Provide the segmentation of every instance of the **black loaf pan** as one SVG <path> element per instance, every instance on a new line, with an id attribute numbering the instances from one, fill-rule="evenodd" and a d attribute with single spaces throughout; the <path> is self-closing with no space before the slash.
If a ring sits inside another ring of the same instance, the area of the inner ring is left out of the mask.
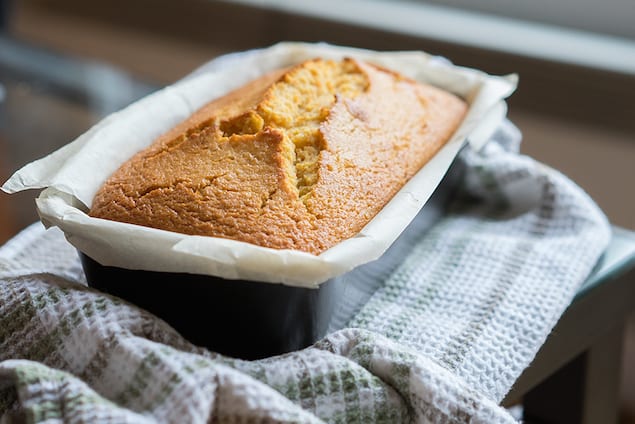
<path id="1" fill-rule="evenodd" d="M 355 276 L 382 267 L 382 275 L 387 269 L 394 268 L 403 258 L 405 244 L 408 237 L 418 236 L 438 220 L 446 207 L 463 172 L 463 163 L 456 159 L 431 198 L 406 230 L 378 260 L 361 266 L 343 275 L 324 282 L 316 289 L 303 288 L 255 281 L 231 280 L 213 276 L 126 269 L 101 265 L 80 251 L 80 256 L 89 286 L 128 301 L 160 317 L 191 342 L 227 356 L 245 359 L 258 359 L 301 349 L 311 345 L 332 330 L 346 324 L 342 318 L 358 309 L 362 305 L 351 305 L 351 299 L 345 299 L 350 280 L 360 282 Z M 333 321 L 339 307 L 339 323 Z"/>

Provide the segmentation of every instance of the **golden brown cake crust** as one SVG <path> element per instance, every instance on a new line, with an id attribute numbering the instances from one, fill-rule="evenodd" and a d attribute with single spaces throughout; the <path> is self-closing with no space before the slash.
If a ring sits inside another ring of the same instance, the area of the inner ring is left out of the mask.
<path id="1" fill-rule="evenodd" d="M 278 249 L 288 248 L 318 254 L 360 231 L 394 195 L 446 142 L 464 117 L 467 105 L 455 96 L 437 88 L 409 80 L 393 72 L 351 59 L 338 62 L 316 59 L 262 77 L 231 93 L 208 104 L 125 163 L 109 178 L 95 196 L 90 212 L 91 216 L 189 234 L 229 238 Z"/>

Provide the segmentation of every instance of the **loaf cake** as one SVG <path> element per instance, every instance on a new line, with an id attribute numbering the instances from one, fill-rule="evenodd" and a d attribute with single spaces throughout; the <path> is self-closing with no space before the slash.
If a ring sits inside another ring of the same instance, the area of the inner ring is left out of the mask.
<path id="1" fill-rule="evenodd" d="M 461 99 L 443 90 L 408 79 L 395 72 L 354 59 L 334 60 L 314 59 L 264 76 L 206 105 L 126 162 L 110 176 L 97 193 L 89 212 L 90 216 L 194 235 L 228 238 L 276 249 L 292 249 L 318 254 L 359 232 L 395 194 L 449 139 L 464 117 L 467 105 Z"/>

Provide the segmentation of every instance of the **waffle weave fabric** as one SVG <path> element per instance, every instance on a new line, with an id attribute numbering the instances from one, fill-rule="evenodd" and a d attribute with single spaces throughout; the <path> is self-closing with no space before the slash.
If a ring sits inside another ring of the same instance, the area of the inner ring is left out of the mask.
<path id="1" fill-rule="evenodd" d="M 402 261 L 392 270 L 363 276 L 352 286 L 367 300 L 335 331 L 308 349 L 257 361 L 244 361 L 225 357 L 190 344 L 164 322 L 128 303 L 86 287 L 77 254 L 60 232 L 34 223 L 0 249 L 0 421 L 95 423 L 199 423 L 208 422 L 239 423 L 370 423 L 428 422 L 439 423 L 498 423 L 515 422 L 499 403 L 534 356 L 609 242 L 610 230 L 606 218 L 583 191 L 560 173 L 517 153 L 521 135 L 512 124 L 506 121 L 481 151 L 464 151 L 460 159 L 466 163 L 466 175 L 450 211 L 424 234 L 410 232 Z"/>

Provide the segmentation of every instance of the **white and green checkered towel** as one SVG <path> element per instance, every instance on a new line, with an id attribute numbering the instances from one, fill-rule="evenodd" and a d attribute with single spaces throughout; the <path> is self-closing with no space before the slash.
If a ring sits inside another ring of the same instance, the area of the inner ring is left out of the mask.
<path id="1" fill-rule="evenodd" d="M 377 269 L 353 285 L 367 301 L 344 326 L 311 347 L 298 352 L 251 362 L 224 357 L 189 344 L 165 323 L 134 306 L 86 287 L 76 252 L 55 228 L 45 232 L 39 223 L 30 227 L 0 249 L 0 411 L 5 422 L 152 423 L 226 423 L 411 422 L 494 423 L 515 421 L 499 403 L 537 351 L 608 243 L 610 229 L 604 216 L 582 190 L 559 173 L 515 152 L 521 135 L 507 121 L 481 152 L 465 151 L 462 156 L 468 172 L 452 210 L 425 235 L 409 230 L 408 245 L 402 248 L 403 260 L 390 273 Z"/>

